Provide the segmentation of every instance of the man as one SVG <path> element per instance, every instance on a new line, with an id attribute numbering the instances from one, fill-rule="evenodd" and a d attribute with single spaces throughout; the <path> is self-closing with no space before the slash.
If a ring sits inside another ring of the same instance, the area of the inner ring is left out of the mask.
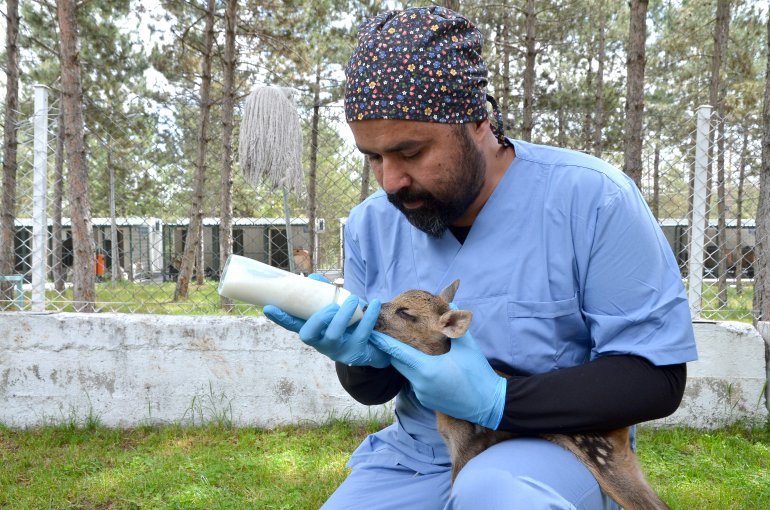
<path id="1" fill-rule="evenodd" d="M 358 44 L 347 66 L 346 116 L 359 148 L 369 159 L 381 189 L 351 211 L 345 233 L 345 287 L 355 295 L 341 306 L 330 306 L 303 321 L 266 306 L 265 314 L 335 361 L 341 383 L 354 398 L 368 405 L 396 399 L 396 423 L 367 438 L 350 458 L 351 474 L 322 508 L 326 509 L 602 509 L 611 505 L 589 473 L 572 454 L 544 440 L 526 437 L 497 444 L 467 463 L 451 489 L 447 451 L 435 427 L 434 409 L 487 427 L 529 434 L 544 432 L 576 432 L 616 428 L 668 415 L 679 406 L 686 381 L 685 362 L 697 359 L 688 307 L 676 262 L 653 217 L 632 181 L 611 166 L 589 155 L 505 139 L 499 117 L 493 128 L 486 114 L 487 70 L 481 58 L 481 35 L 467 19 L 439 6 L 384 13 L 361 25 Z M 458 277 L 462 281 L 454 303 L 474 313 L 470 334 L 454 342 L 449 354 L 427 356 L 372 330 L 382 302 L 411 287 L 436 292 Z M 346 326 L 360 300 L 369 304 L 360 322 Z M 513 376 L 500 378 L 491 366 Z"/>

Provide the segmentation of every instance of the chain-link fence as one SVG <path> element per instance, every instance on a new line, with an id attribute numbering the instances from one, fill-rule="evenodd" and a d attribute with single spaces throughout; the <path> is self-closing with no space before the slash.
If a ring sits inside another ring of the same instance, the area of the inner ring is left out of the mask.
<path id="1" fill-rule="evenodd" d="M 732 123 L 721 118 L 708 107 L 702 107 L 680 122 L 689 127 L 679 139 L 672 142 L 659 139 L 644 140 L 642 192 L 659 223 L 674 253 L 686 285 L 694 318 L 749 321 L 754 318 L 753 303 L 753 287 L 756 238 L 756 216 L 759 199 L 759 178 L 761 139 L 758 133 L 751 133 L 745 125 Z M 623 153 L 603 154 L 603 158 L 621 168 L 623 164 Z M 697 115 L 700 111 L 701 127 L 697 127 Z M 702 277 L 698 278 L 692 273 L 693 267 Z M 693 220 L 694 208 L 698 222 Z"/>
<path id="2" fill-rule="evenodd" d="M 233 307 L 222 308 L 217 290 L 221 261 L 219 243 L 221 232 L 220 166 L 215 156 L 208 162 L 203 225 L 188 299 L 173 299 L 190 221 L 193 164 L 158 162 L 151 149 L 120 147 L 117 141 L 86 129 L 92 207 L 109 213 L 92 215 L 97 309 L 104 312 L 194 314 L 259 314 L 259 307 L 236 303 Z M 349 210 L 375 189 L 362 156 L 358 154 L 345 127 L 343 106 L 338 103 L 318 108 L 315 120 L 312 108 L 303 111 L 305 186 L 301 193 L 286 195 L 268 183 L 253 185 L 246 183 L 234 165 L 234 216 L 232 222 L 233 253 L 299 273 L 320 272 L 333 281 L 342 277 L 342 225 Z M 7 291 L 0 300 L 0 310 L 33 310 L 73 311 L 73 253 L 67 184 L 56 155 L 61 149 L 58 139 L 59 104 L 53 101 L 44 116 L 47 120 L 47 181 L 44 225 L 47 235 L 44 276 L 36 279 L 34 270 L 36 219 L 35 205 L 34 116 L 20 121 L 15 234 L 15 270 L 5 283 Z M 149 189 L 143 192 L 136 181 L 164 172 L 165 180 L 177 173 L 176 184 L 165 183 L 166 190 Z M 35 294 L 34 280 L 45 280 L 40 299 Z M 311 194 L 316 215 L 310 224 L 308 206 Z M 150 210 L 146 216 L 126 215 L 125 210 Z M 115 123 L 127 123 L 130 119 L 116 118 Z M 58 221 L 55 209 L 63 211 Z"/>
<path id="3" fill-rule="evenodd" d="M 645 140 L 642 191 L 668 239 L 690 292 L 691 306 L 696 317 L 751 321 L 752 311 L 755 220 L 759 194 L 759 139 L 738 125 L 728 125 L 711 115 L 700 148 L 694 115 L 678 122 L 691 127 L 690 134 L 672 143 L 657 139 Z M 190 219 L 183 209 L 190 206 L 191 185 L 183 176 L 194 173 L 194 169 L 177 166 L 179 178 L 175 189 L 142 193 L 140 173 L 151 176 L 157 172 L 150 150 L 121 149 L 91 133 L 88 157 L 101 161 L 100 170 L 104 175 L 94 192 L 95 199 L 110 203 L 109 214 L 93 217 L 97 308 L 101 311 L 136 313 L 209 314 L 259 314 L 259 308 L 239 303 L 232 308 L 222 308 L 217 291 L 220 263 L 219 168 L 215 162 L 210 163 L 203 224 L 195 271 L 188 298 L 174 301 L 176 283 Z M 354 149 L 340 104 L 303 110 L 305 191 L 288 196 L 269 185 L 249 186 L 235 170 L 234 193 L 236 200 L 232 231 L 234 253 L 297 272 L 319 271 L 334 281 L 342 276 L 342 228 L 347 212 L 376 186 L 361 155 Z M 0 300 L 0 310 L 33 309 L 35 305 L 51 311 L 72 311 L 72 252 L 67 194 L 57 167 L 58 105 L 54 101 L 48 111 L 48 170 L 45 274 L 43 297 L 35 298 L 33 284 L 34 237 L 35 233 L 33 139 L 32 119 L 22 120 L 19 131 L 19 175 L 17 185 L 15 272 L 11 283 L 20 290 Z M 622 154 L 604 153 L 602 157 L 622 168 Z M 146 216 L 126 215 L 125 211 L 146 210 Z M 309 221 L 308 203 L 314 203 L 314 222 Z M 697 163 L 703 150 L 707 164 Z M 693 267 L 702 277 L 692 278 Z"/>

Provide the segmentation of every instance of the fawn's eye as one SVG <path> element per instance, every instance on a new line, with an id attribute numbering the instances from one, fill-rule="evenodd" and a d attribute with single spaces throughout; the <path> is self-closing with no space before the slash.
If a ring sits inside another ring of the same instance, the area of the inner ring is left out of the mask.
<path id="1" fill-rule="evenodd" d="M 400 308 L 395 311 L 396 315 L 403 319 L 414 322 L 417 320 L 414 316 L 407 312 L 407 308 Z"/>

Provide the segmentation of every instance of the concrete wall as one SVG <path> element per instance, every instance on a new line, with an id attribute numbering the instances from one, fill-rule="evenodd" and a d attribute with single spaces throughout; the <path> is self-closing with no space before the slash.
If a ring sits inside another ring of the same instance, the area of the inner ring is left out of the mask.
<path id="1" fill-rule="evenodd" d="M 324 421 L 335 415 L 365 417 L 377 411 L 358 404 L 339 386 L 332 362 L 301 343 L 296 336 L 277 327 L 264 318 L 58 313 L 50 314 L 6 313 L 0 316 L 0 423 L 13 426 L 26 426 L 94 416 L 107 426 L 127 427 L 150 423 L 193 423 L 225 419 L 237 424 L 264 427 L 307 421 Z"/>
<path id="2" fill-rule="evenodd" d="M 0 313 L 0 423 L 21 427 L 73 420 L 83 422 L 89 415 L 107 426 L 128 427 L 150 423 L 198 423 L 225 419 L 236 424 L 264 427 L 303 422 L 321 422 L 333 417 L 390 417 L 388 406 L 369 408 L 353 401 L 339 385 L 331 362 L 300 342 L 296 337 L 262 318 L 202 317 L 108 314 L 68 314 Z M 767 378 L 763 340 L 753 327 L 737 323 L 699 323 L 695 325 L 701 360 L 690 365 L 687 393 L 682 407 L 671 417 L 658 423 L 716 427 L 739 419 L 764 420 L 767 416 L 763 391 Z"/>
<path id="3" fill-rule="evenodd" d="M 738 322 L 704 322 L 694 322 L 694 326 L 699 356 L 699 360 L 688 365 L 688 379 L 682 406 L 672 415 L 655 423 L 662 424 L 685 425 L 700 428 L 716 428 L 739 420 L 762 422 L 768 418 L 768 403 L 766 390 L 769 373 L 765 353 L 765 342 L 757 330 L 752 325 Z"/>

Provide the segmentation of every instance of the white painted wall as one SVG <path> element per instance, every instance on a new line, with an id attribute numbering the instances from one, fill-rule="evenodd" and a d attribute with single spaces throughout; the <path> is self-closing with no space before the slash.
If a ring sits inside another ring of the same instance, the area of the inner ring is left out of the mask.
<path id="1" fill-rule="evenodd" d="M 70 314 L 0 313 L 0 424 L 23 427 L 75 419 L 81 421 L 91 415 L 107 426 L 128 427 L 151 423 L 197 423 L 225 418 L 239 425 L 264 427 L 303 422 L 322 422 L 333 416 L 362 418 L 391 415 L 387 407 L 369 408 L 356 403 L 339 385 L 332 362 L 301 343 L 296 337 L 263 318 L 105 314 Z M 762 391 L 767 379 L 763 340 L 753 327 L 738 323 L 699 323 L 695 325 L 701 359 L 689 365 L 688 386 L 683 406 L 671 417 L 657 423 L 715 427 L 740 419 L 763 420 L 768 416 Z"/>
<path id="2" fill-rule="evenodd" d="M 76 418 L 82 420 L 90 414 L 107 426 L 128 427 L 149 423 L 199 422 L 225 418 L 237 424 L 264 427 L 308 421 L 324 421 L 333 416 L 363 416 L 382 411 L 357 404 L 338 383 L 332 362 L 301 343 L 296 337 L 263 318 L 61 313 L 46 314 L 4 313 L 0 318 L 0 423 L 24 427 Z"/>
<path id="3" fill-rule="evenodd" d="M 742 420 L 764 423 L 768 416 L 768 402 L 765 390 L 769 376 L 765 356 L 765 342 L 757 330 L 752 325 L 738 322 L 715 322 L 703 321 L 694 323 L 694 328 L 699 356 L 698 361 L 688 364 L 688 380 L 682 405 L 672 416 L 655 422 L 659 424 L 684 425 L 699 428 L 715 428 Z"/>

